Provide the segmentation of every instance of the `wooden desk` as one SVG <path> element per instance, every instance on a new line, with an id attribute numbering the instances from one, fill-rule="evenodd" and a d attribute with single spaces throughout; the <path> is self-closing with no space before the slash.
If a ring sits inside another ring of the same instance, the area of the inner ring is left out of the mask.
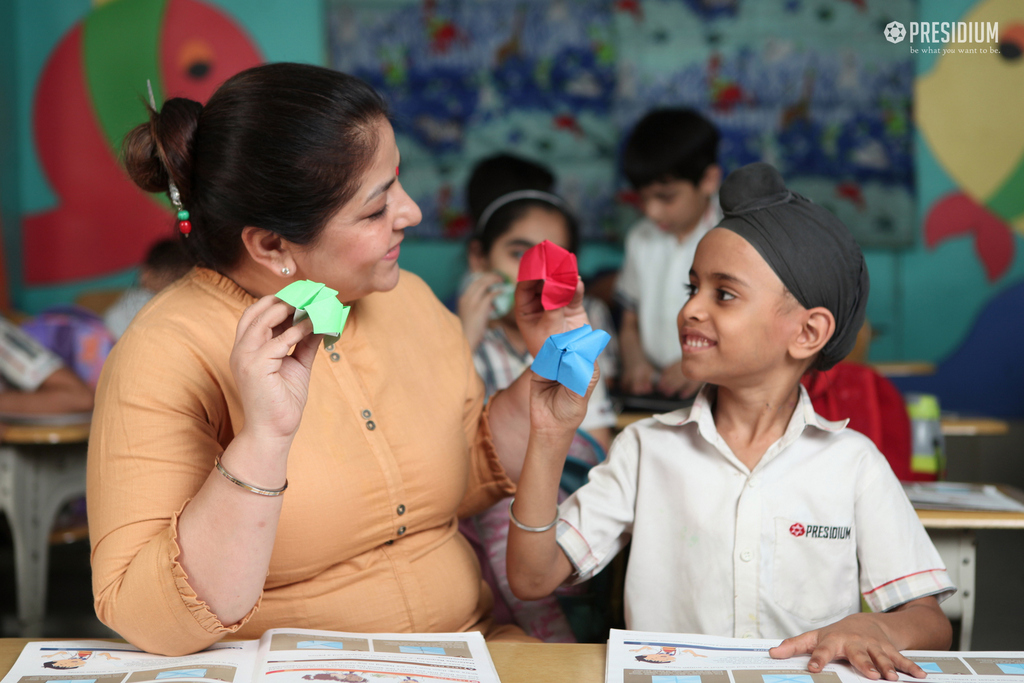
<path id="1" fill-rule="evenodd" d="M 872 362 L 867 364 L 880 374 L 887 377 L 925 376 L 935 374 L 936 369 L 934 363 L 922 361 L 893 361 L 889 362 Z"/>
<path id="2" fill-rule="evenodd" d="M 606 646 L 602 644 L 550 644 L 495 643 L 487 645 L 502 683 L 537 683 L 571 681 L 575 683 L 603 683 L 606 651 Z M 25 638 L 2 638 L 0 642 L 0 676 L 5 675 L 11 668 L 25 645 L 31 639 Z"/>
<path id="3" fill-rule="evenodd" d="M 33 636 L 41 632 L 45 610 L 46 589 L 50 530 L 62 506 L 70 500 L 85 493 L 88 423 L 61 426 L 25 425 L 10 426 L 3 432 L 0 447 L 0 509 L 6 515 L 13 539 L 18 615 L 22 635 Z"/>
<path id="4" fill-rule="evenodd" d="M 917 513 L 945 564 L 951 579 L 958 588 L 958 592 L 942 604 L 945 613 L 952 619 L 960 619 L 960 642 L 957 649 L 969 650 L 973 627 L 975 604 L 976 568 L 976 544 L 975 531 L 981 529 L 1024 530 L 1024 513 L 956 510 L 945 511 L 935 510 L 918 510 Z M 1024 493 L 1012 487 L 999 486 L 1000 490 L 1014 498 L 1024 501 Z"/>

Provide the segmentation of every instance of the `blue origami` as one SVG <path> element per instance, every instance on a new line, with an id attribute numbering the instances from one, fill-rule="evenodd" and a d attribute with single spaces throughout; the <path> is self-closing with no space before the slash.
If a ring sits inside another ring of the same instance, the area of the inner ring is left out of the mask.
<path id="1" fill-rule="evenodd" d="M 581 396 L 585 395 L 593 374 L 596 360 L 610 340 L 610 335 L 602 330 L 594 330 L 587 324 L 570 331 L 550 336 L 539 351 L 531 367 L 534 372 L 547 379 L 556 381 Z"/>

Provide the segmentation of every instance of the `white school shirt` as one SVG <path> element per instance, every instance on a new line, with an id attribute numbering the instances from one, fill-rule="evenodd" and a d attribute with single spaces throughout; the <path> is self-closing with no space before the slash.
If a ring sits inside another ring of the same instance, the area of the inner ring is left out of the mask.
<path id="1" fill-rule="evenodd" d="M 661 230 L 649 219 L 642 219 L 630 229 L 625 242 L 624 263 L 616 283 L 616 297 L 624 307 L 635 312 L 637 316 L 641 345 L 649 361 L 658 368 L 664 368 L 681 360 L 681 351 L 676 321 L 678 312 L 688 300 L 689 271 L 692 267 L 696 248 L 701 238 L 721 221 L 722 215 L 717 196 L 714 196 L 696 228 L 680 242 L 676 236 Z"/>
<path id="2" fill-rule="evenodd" d="M 557 539 L 583 581 L 601 569 L 632 539 L 625 584 L 626 628 L 652 631 L 694 633 L 732 637 L 786 638 L 820 627 L 861 611 L 861 595 L 876 613 L 931 594 L 943 599 L 956 591 L 939 556 L 884 457 L 866 436 L 816 415 L 806 390 L 801 387 L 800 399 L 783 437 L 769 448 L 752 472 L 742 464 L 717 432 L 710 407 L 714 388 L 704 387 L 692 407 L 646 419 L 627 427 L 611 446 L 608 459 L 591 470 L 589 481 L 560 506 Z"/>

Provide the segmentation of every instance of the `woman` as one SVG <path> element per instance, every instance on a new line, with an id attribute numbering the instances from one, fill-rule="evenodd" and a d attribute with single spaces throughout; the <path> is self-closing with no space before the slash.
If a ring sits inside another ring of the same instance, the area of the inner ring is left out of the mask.
<path id="1" fill-rule="evenodd" d="M 275 64 L 253 68 L 226 81 L 205 106 L 174 98 L 125 139 L 125 160 L 130 176 L 146 191 L 167 191 L 173 181 L 191 226 L 185 243 L 200 266 L 152 300 L 117 345 L 101 377 L 90 443 L 88 495 L 96 609 L 99 617 L 129 641 L 153 653 L 182 654 L 202 649 L 229 633 L 248 638 L 278 626 L 357 631 L 448 631 L 478 629 L 497 637 L 488 618 L 491 601 L 472 550 L 457 531 L 457 519 L 486 508 L 514 490 L 529 431 L 529 377 L 483 404 L 483 389 L 459 325 L 421 281 L 396 265 L 405 228 L 418 224 L 421 214 L 398 180 L 399 154 L 383 101 L 364 82 L 337 72 L 307 65 Z M 295 279 L 309 279 L 332 286 L 352 309 L 341 340 L 324 348 L 307 320 L 291 325 L 293 309 L 272 295 Z M 547 336 L 585 323 L 580 284 L 574 304 L 562 311 L 544 312 L 537 283 L 517 291 L 517 310 L 526 342 L 535 353 Z"/>

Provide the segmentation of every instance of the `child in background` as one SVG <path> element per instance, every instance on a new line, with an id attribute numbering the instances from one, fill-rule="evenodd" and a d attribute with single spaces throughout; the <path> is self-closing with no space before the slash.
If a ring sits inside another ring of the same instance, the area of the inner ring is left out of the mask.
<path id="1" fill-rule="evenodd" d="M 121 337 L 134 317 L 151 298 L 185 274 L 193 266 L 177 239 L 164 239 L 153 244 L 140 267 L 138 275 L 138 285 L 128 289 L 121 296 L 104 314 L 104 322 L 116 340 Z"/>
<path id="2" fill-rule="evenodd" d="M 788 190 L 773 167 L 759 162 L 736 170 L 721 187 L 724 221 L 701 240 L 690 275 L 689 300 L 676 316 L 686 376 L 705 383 L 692 406 L 630 425 L 615 441 L 606 462 L 591 470 L 589 481 L 553 513 L 558 474 L 572 428 L 586 409 L 583 398 L 536 376 L 531 397 L 531 436 L 517 494 L 510 508 L 509 579 L 517 596 L 527 599 L 547 594 L 566 579 L 585 580 L 632 541 L 625 586 L 626 619 L 628 628 L 739 637 L 788 638 L 770 652 L 776 659 L 812 652 L 808 670 L 816 674 L 832 659 L 846 659 L 866 678 L 897 680 L 897 669 L 921 678 L 926 674 L 898 650 L 948 648 L 952 630 L 937 601 L 955 591 L 941 560 L 883 456 L 867 437 L 817 416 L 799 378 L 811 368 L 826 370 L 850 353 L 863 320 L 869 290 L 865 259 L 848 231 L 829 211 Z M 861 613 L 861 596 L 875 613 Z"/>
<path id="3" fill-rule="evenodd" d="M 478 162 L 467 185 L 467 204 L 476 224 L 468 245 L 469 272 L 458 305 L 458 312 L 474 355 L 476 367 L 485 384 L 487 397 L 506 387 L 528 369 L 533 360 L 518 329 L 511 303 L 521 257 L 527 250 L 545 240 L 575 253 L 579 242 L 576 219 L 566 203 L 552 192 L 555 178 L 545 167 L 514 156 L 498 155 Z M 512 618 L 529 634 L 550 642 L 572 642 L 576 639 L 557 600 L 552 596 L 533 602 L 518 601 L 510 590 L 505 573 L 505 554 L 508 530 L 508 503 L 501 502 L 472 520 L 464 520 L 461 529 L 472 542 L 475 538 L 485 574 L 495 591 L 495 619 Z M 602 385 L 592 396 L 587 412 L 569 450 L 571 461 L 588 467 L 603 459 L 617 418 Z M 583 302 L 592 326 L 611 328 L 610 314 L 602 302 L 586 298 Z"/>
<path id="4" fill-rule="evenodd" d="M 650 112 L 640 120 L 626 141 L 622 160 L 623 172 L 639 195 L 645 218 L 632 227 L 626 239 L 624 264 L 616 284 L 616 298 L 624 309 L 620 329 L 621 360 L 620 389 L 629 394 L 659 393 L 671 397 L 689 397 L 700 385 L 684 376 L 679 362 L 681 357 L 674 321 L 686 298 L 685 286 L 698 242 L 722 218 L 717 197 L 722 172 L 717 163 L 718 132 L 712 123 L 691 109 L 663 109 Z"/>
<path id="5" fill-rule="evenodd" d="M 27 416 L 43 414 L 78 413 L 91 411 L 93 407 L 93 390 L 53 353 L 19 327 L 0 316 L 0 412 Z"/>

